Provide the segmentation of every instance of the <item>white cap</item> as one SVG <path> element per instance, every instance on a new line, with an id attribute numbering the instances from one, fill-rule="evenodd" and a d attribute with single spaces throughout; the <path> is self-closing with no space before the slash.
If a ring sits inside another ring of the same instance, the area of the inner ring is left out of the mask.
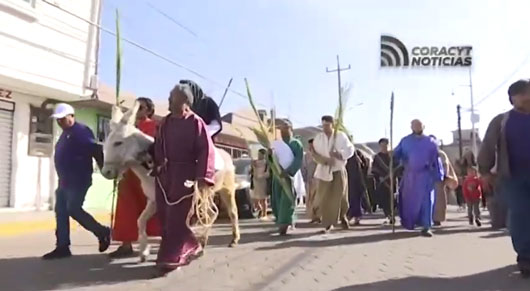
<path id="1" fill-rule="evenodd" d="M 73 107 L 71 105 L 64 103 L 60 103 L 55 107 L 54 112 L 51 117 L 56 119 L 60 119 L 65 117 L 69 115 L 74 115 L 75 112 Z"/>

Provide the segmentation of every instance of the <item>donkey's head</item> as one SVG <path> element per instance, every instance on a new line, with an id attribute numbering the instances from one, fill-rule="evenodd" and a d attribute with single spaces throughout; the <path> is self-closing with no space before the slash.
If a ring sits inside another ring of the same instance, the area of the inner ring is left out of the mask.
<path id="1" fill-rule="evenodd" d="M 113 106 L 112 113 L 112 117 L 110 123 L 110 132 L 103 146 L 104 154 L 104 165 L 102 171 L 103 176 L 109 179 L 114 179 L 122 172 L 132 165 L 140 163 L 138 159 L 142 154 L 146 152 L 148 148 L 153 142 L 153 138 L 143 133 L 135 127 L 136 115 L 140 103 L 136 102 L 132 109 L 129 110 L 124 114 L 118 106 Z"/>

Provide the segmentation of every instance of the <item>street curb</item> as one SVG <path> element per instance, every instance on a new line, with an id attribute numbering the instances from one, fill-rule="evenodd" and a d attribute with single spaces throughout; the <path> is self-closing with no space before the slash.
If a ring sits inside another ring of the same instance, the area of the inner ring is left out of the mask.
<path id="1" fill-rule="evenodd" d="M 5 237 L 10 237 L 14 236 L 31 234 L 36 232 L 51 231 L 55 231 L 56 226 L 55 217 L 50 218 L 37 220 L 15 221 L 0 223 L 0 238 Z M 109 213 L 96 213 L 92 216 L 99 222 L 105 224 L 110 224 L 110 217 Z M 76 221 L 70 218 L 70 228 L 73 230 L 79 228 L 80 226 Z"/>

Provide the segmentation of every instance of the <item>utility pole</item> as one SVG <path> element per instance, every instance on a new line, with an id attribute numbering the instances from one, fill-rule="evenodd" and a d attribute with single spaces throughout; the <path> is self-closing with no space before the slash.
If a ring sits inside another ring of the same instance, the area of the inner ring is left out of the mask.
<path id="1" fill-rule="evenodd" d="M 459 142 L 458 140 L 459 146 L 459 160 L 461 160 L 463 155 L 463 145 L 462 140 L 461 121 L 461 106 L 459 105 L 457 105 L 458 126 L 458 136 Z"/>
<path id="2" fill-rule="evenodd" d="M 474 105 L 473 88 L 472 83 L 472 79 L 471 66 L 469 69 L 469 85 L 470 89 L 471 109 L 471 113 L 472 133 L 472 137 L 471 135 L 472 141 L 472 147 L 473 155 L 476 157 L 478 155 L 477 151 L 477 143 L 475 129 L 475 123 L 478 121 L 475 114 Z"/>
<path id="3" fill-rule="evenodd" d="M 326 66 L 326 72 L 328 73 L 332 73 L 337 72 L 338 78 L 338 87 L 339 97 L 340 99 L 342 94 L 341 83 L 341 71 L 351 70 L 351 65 L 347 65 L 349 66 L 346 68 L 341 68 L 340 65 L 339 59 L 339 55 L 337 55 L 337 68 L 332 70 L 329 70 Z"/>

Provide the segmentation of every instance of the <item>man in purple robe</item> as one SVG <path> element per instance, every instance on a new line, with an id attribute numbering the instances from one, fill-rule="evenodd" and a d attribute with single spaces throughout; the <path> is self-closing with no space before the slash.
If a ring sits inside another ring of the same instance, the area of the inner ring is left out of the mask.
<path id="1" fill-rule="evenodd" d="M 394 158 L 402 163 L 404 167 L 403 179 L 401 179 L 399 195 L 399 211 L 403 227 L 412 231 L 417 226 L 421 226 L 422 230 L 421 235 L 427 237 L 432 237 L 432 233 L 430 229 L 432 225 L 432 214 L 434 202 L 434 188 L 435 182 L 443 180 L 443 170 L 439 159 L 437 145 L 433 139 L 423 134 L 424 126 L 420 120 L 412 120 L 411 125 L 413 133 L 403 138 L 397 147 L 394 152 Z"/>
<path id="2" fill-rule="evenodd" d="M 348 195 L 349 207 L 347 215 L 349 220 L 354 219 L 353 225 L 356 226 L 360 225 L 360 221 L 362 216 L 362 199 L 367 196 L 367 189 L 365 181 L 367 171 L 369 166 L 369 162 L 360 150 L 355 150 L 354 154 L 347 162 L 346 166 L 348 181 Z"/>
<path id="3" fill-rule="evenodd" d="M 179 84 L 170 92 L 169 103 L 169 109 L 171 113 L 163 119 L 155 138 L 154 153 L 156 176 L 156 200 L 158 213 L 162 229 L 162 238 L 157 260 L 157 266 L 163 274 L 185 265 L 202 254 L 202 247 L 187 224 L 188 215 L 192 209 L 192 204 L 194 189 L 192 182 L 197 182 L 199 189 L 212 186 L 214 174 L 214 146 L 202 119 L 193 112 L 190 108 L 194 98 L 191 88 L 188 84 Z"/>

